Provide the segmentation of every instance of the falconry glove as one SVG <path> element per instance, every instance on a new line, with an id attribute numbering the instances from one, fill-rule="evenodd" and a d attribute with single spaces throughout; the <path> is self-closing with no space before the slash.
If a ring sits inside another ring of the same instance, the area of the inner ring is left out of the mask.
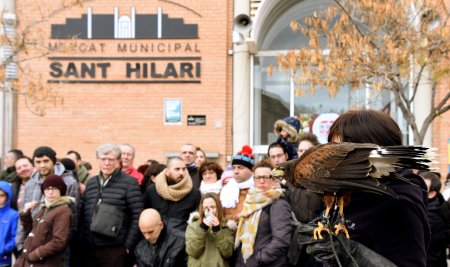
<path id="1" fill-rule="evenodd" d="M 298 239 L 299 245 L 307 246 L 306 251 L 307 253 L 312 255 L 320 261 L 326 262 L 332 266 L 353 266 L 376 267 L 382 266 L 387 267 L 392 267 L 396 266 L 394 263 L 358 242 L 346 238 L 344 234 L 335 235 L 334 233 L 323 233 L 323 239 L 314 239 L 313 232 L 317 225 L 313 223 L 304 224 L 300 223 L 297 228 Z"/>

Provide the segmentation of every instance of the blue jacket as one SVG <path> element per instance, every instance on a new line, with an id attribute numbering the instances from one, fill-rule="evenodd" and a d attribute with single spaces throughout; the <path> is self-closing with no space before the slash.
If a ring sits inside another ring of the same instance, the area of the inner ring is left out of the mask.
<path id="1" fill-rule="evenodd" d="M 12 190 L 9 184 L 4 181 L 0 181 L 0 190 L 6 193 L 7 197 L 7 203 L 2 207 L 0 207 L 0 257 L 0 265 L 11 265 L 12 261 L 11 260 L 12 251 L 14 250 L 15 246 L 15 239 L 17 230 L 18 218 L 18 212 L 10 207 L 12 195 Z"/>

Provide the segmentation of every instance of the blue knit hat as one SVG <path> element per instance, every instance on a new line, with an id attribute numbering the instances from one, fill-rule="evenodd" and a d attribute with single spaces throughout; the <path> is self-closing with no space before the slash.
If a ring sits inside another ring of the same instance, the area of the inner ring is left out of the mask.
<path id="1" fill-rule="evenodd" d="M 287 116 L 289 117 L 285 117 L 283 120 L 290 125 L 295 128 L 296 132 L 299 132 L 300 128 L 301 130 L 301 125 L 299 120 L 295 117 L 293 117 Z"/>
<path id="2" fill-rule="evenodd" d="M 246 167 L 250 169 L 250 171 L 253 167 L 255 163 L 254 156 L 252 152 L 252 148 L 250 146 L 246 145 L 245 144 L 242 148 L 242 150 L 238 152 L 237 153 L 233 158 L 231 166 L 232 165 L 241 165 Z"/>

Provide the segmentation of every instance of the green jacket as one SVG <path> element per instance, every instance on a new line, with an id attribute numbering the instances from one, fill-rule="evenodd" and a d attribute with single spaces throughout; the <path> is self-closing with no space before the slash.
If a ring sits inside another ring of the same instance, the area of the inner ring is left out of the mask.
<path id="1" fill-rule="evenodd" d="M 82 183 L 86 184 L 89 177 L 89 173 L 87 169 L 86 169 L 82 164 L 77 172 L 77 176 L 79 184 L 80 183 Z"/>
<path id="2" fill-rule="evenodd" d="M 213 233 L 211 228 L 207 232 L 201 228 L 199 220 L 189 223 L 186 232 L 186 251 L 188 255 L 188 266 L 191 267 L 201 266 L 208 267 L 226 267 L 230 266 L 227 260 L 232 256 L 234 248 L 234 232 L 225 225 L 221 226 L 221 228 L 217 233 Z"/>

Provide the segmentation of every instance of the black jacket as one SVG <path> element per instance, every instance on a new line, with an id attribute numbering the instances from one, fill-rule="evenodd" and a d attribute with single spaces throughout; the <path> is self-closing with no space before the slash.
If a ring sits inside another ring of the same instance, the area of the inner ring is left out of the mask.
<path id="1" fill-rule="evenodd" d="M 431 232 L 431 238 L 427 253 L 427 267 L 447 266 L 446 257 L 446 249 L 449 243 L 450 239 L 450 212 L 448 203 L 444 200 L 443 196 L 439 193 L 435 198 L 429 199 L 428 205 L 428 218 L 430 226 Z"/>
<path id="2" fill-rule="evenodd" d="M 198 170 L 196 166 L 194 165 L 190 165 L 192 166 L 187 166 L 187 169 L 192 181 L 193 185 L 194 188 L 199 189 L 200 187 L 201 182 L 201 178 L 198 172 Z"/>
<path id="3" fill-rule="evenodd" d="M 186 266 L 187 258 L 185 251 L 185 239 L 183 233 L 175 230 L 168 230 L 163 228 L 155 245 L 150 244 L 147 240 L 144 239 L 139 242 L 134 251 L 138 267 L 181 267 Z"/>
<path id="4" fill-rule="evenodd" d="M 430 238 L 430 231 L 427 216 L 427 199 L 426 186 L 423 180 L 420 176 L 414 174 L 409 170 L 401 171 L 402 175 L 421 188 L 418 188 L 401 181 L 382 181 L 388 186 L 398 195 L 398 198 L 382 195 L 355 192 L 351 194 L 350 202 L 344 209 L 345 219 L 350 220 L 349 234 L 352 240 L 359 242 L 390 260 L 399 266 L 426 266 L 426 253 Z"/>
<path id="5" fill-rule="evenodd" d="M 113 172 L 112 176 L 101 192 L 101 188 L 98 175 L 90 179 L 87 184 L 84 194 L 81 200 L 81 211 L 80 215 L 81 235 L 82 240 L 90 247 L 115 246 L 124 246 L 129 249 L 133 249 L 138 242 L 141 235 L 138 226 L 139 215 L 143 208 L 142 195 L 137 180 L 117 169 Z M 115 238 L 106 237 L 101 235 L 90 232 L 90 225 L 94 210 L 101 195 L 101 202 L 115 206 L 122 207 L 125 213 L 121 228 L 117 237 Z"/>
<path id="6" fill-rule="evenodd" d="M 190 213 L 196 210 L 199 204 L 201 195 L 199 190 L 194 187 L 192 189 L 184 198 L 176 202 L 164 199 L 160 196 L 156 190 L 156 185 L 152 184 L 147 191 L 144 196 L 144 207 L 156 209 L 160 214 L 162 218 L 167 229 L 176 229 L 185 232 Z"/>

